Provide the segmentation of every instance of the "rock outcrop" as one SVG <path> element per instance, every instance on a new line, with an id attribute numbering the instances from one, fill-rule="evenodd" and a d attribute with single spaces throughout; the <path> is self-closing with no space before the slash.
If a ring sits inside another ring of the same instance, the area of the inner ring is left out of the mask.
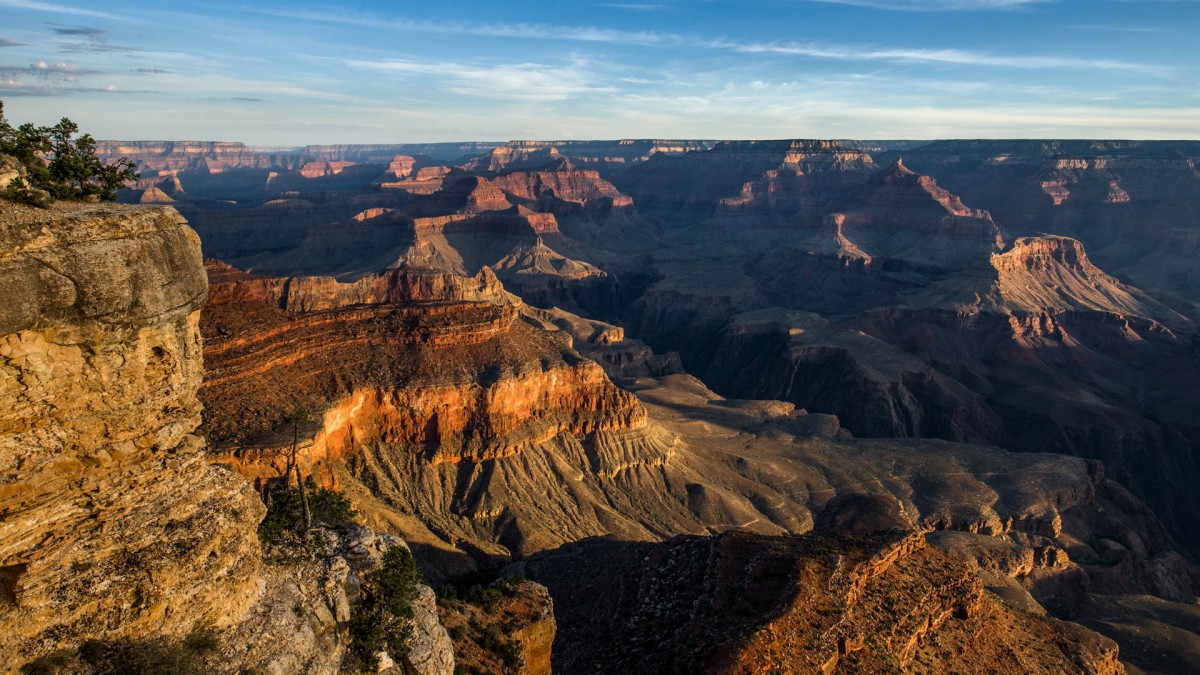
<path id="1" fill-rule="evenodd" d="M 454 650 L 457 665 L 462 669 L 483 672 L 516 672 L 525 675 L 548 675 L 552 672 L 551 655 L 557 629 L 553 600 L 546 586 L 530 581 L 519 581 L 517 577 L 507 577 L 491 584 L 485 592 L 490 596 L 482 601 L 447 599 L 439 604 L 441 621 L 455 637 Z"/>
<path id="2" fill-rule="evenodd" d="M 611 354 L 610 371 L 622 374 L 622 331 L 568 314 L 513 305 L 506 295 L 463 301 L 459 295 L 429 295 L 308 311 L 285 311 L 276 295 L 230 291 L 231 287 L 279 287 L 273 280 L 238 280 L 237 275 L 213 263 L 213 301 L 204 313 L 210 376 L 203 393 L 217 458 L 255 480 L 280 475 L 292 428 L 281 421 L 292 408 L 309 408 L 315 421 L 301 430 L 303 470 L 346 491 L 374 525 L 406 537 L 431 574 L 452 574 L 491 560 L 527 555 L 591 536 L 614 534 L 633 541 L 741 527 L 766 534 L 806 532 L 825 503 L 844 494 L 896 495 L 908 521 L 927 528 L 1003 535 L 1020 532 L 1048 538 L 1044 545 L 1066 548 L 1100 530 L 1116 531 L 1115 514 L 1138 512 L 1137 500 L 1105 511 L 1096 499 L 1098 483 L 1086 461 L 932 442 L 853 441 L 836 419 L 777 401 L 726 401 L 685 375 L 621 380 L 634 394 L 615 387 L 598 364 L 580 358 L 571 346 L 576 341 L 591 354 Z M 1167 561 L 1171 548 L 1164 534 L 1138 552 L 1133 575 L 1158 592 L 1153 570 L 1169 570 L 1179 589 L 1197 588 L 1186 564 Z M 1080 514 L 1075 528 L 1064 525 L 1069 514 Z M 459 280 L 478 289 L 480 279 Z"/>
<path id="3" fill-rule="evenodd" d="M 69 666 L 86 640 L 105 645 L 179 639 L 198 627 L 216 628 L 218 656 L 207 661 L 210 672 L 334 673 L 340 670 L 350 639 L 347 628 L 365 575 L 374 573 L 388 548 L 404 542 L 355 526 L 340 534 L 327 529 L 318 535 L 326 547 L 315 560 L 286 568 L 265 564 L 256 530 L 266 510 L 247 479 L 211 462 L 200 430 L 201 406 L 196 394 L 203 373 L 200 310 L 208 289 L 198 238 L 172 209 L 61 204 L 47 211 L 6 205 L 0 237 L 0 278 L 14 300 L 0 308 L 0 501 L 0 649 L 5 673 L 47 655 Z M 413 638 L 405 662 L 412 673 L 448 675 L 455 669 L 451 642 L 439 621 L 431 588 L 422 585 L 415 607 Z M 336 307 L 362 300 L 318 292 L 328 285 L 278 291 L 241 279 L 241 295 Z M 448 292 L 435 282 L 407 287 L 406 294 Z"/>
<path id="4" fill-rule="evenodd" d="M 15 180 L 25 175 L 25 167 L 15 158 L 8 155 L 0 154 L 0 189 L 4 189 Z"/>
<path id="5" fill-rule="evenodd" d="M 207 462 L 203 439 L 196 435 L 201 409 L 196 393 L 203 366 L 198 314 L 207 289 L 196 236 L 171 209 L 64 205 L 48 210 L 20 210 L 0 228 L 0 277 L 8 295 L 0 310 L 0 592 L 0 648 L 10 669 L 57 648 L 78 646 L 83 640 L 183 634 L 201 621 L 228 627 L 255 601 L 262 565 L 255 529 L 265 510 L 245 479 Z"/>
<path id="6" fill-rule="evenodd" d="M 987 593 L 966 568 L 925 544 L 920 534 L 880 532 L 849 535 L 813 535 L 797 538 L 772 538 L 733 532 L 713 538 L 683 538 L 656 545 L 609 541 L 582 542 L 529 560 L 525 566 L 531 577 L 547 584 L 558 599 L 560 636 L 554 659 L 556 668 L 570 672 L 756 672 L 813 673 L 866 672 L 1124 673 L 1115 642 L 1078 626 L 1009 609 Z"/>
<path id="7" fill-rule="evenodd" d="M 713 143 L 709 141 L 680 140 L 623 139 L 616 141 L 511 141 L 463 164 L 464 168 L 475 171 L 498 171 L 540 167 L 564 157 L 582 167 L 595 169 L 607 176 L 618 174 L 657 155 L 680 155 L 693 150 L 708 149 Z"/>
<path id="8" fill-rule="evenodd" d="M 303 287 L 314 282 L 245 279 L 217 282 L 204 316 L 209 372 L 202 394 L 207 405 L 209 430 L 224 460 L 255 479 L 278 475 L 283 465 L 278 449 L 289 437 L 280 421 L 294 408 L 310 409 L 318 423 L 306 431 L 304 467 L 355 492 L 374 501 L 377 522 L 395 522 L 395 513 L 421 513 L 424 525 L 400 531 L 413 542 L 447 548 L 466 541 L 471 551 L 537 550 L 583 533 L 602 533 L 608 520 L 572 503 L 569 513 L 554 513 L 525 493 L 534 484 L 562 492 L 562 499 L 590 504 L 601 496 L 583 493 L 551 476 L 583 471 L 598 481 L 630 468 L 659 466 L 673 453 L 671 436 L 650 425 L 637 398 L 613 386 L 600 366 L 577 356 L 564 333 L 545 331 L 524 320 L 506 295 L 498 294 L 494 277 L 484 273 L 475 278 L 422 286 L 433 292 L 377 295 L 371 303 L 337 307 L 327 302 L 306 311 L 260 288 Z M 319 281 L 331 290 L 320 297 L 345 297 L 355 285 Z M 397 272 L 391 278 L 454 279 L 426 273 Z M 215 265 L 209 267 L 227 279 L 237 276 Z"/>

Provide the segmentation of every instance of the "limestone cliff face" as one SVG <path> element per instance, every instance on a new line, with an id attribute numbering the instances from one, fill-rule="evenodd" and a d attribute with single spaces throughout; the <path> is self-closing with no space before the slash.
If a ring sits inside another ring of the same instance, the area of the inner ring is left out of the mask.
<path id="1" fill-rule="evenodd" d="M 962 268 L 986 260 L 988 255 L 1001 249 L 1003 245 L 1000 229 L 987 212 L 965 206 L 959 198 L 939 186 L 932 178 L 915 173 L 898 161 L 888 169 L 872 175 L 866 183 L 855 190 L 842 212 L 834 216 L 838 237 L 846 240 L 851 247 L 864 253 L 870 258 L 885 258 L 915 265 L 942 268 Z"/>
<path id="2" fill-rule="evenodd" d="M 217 261 L 209 261 L 208 268 L 215 281 L 211 298 L 213 303 L 250 302 L 272 306 L 291 312 L 307 312 L 336 309 L 356 305 L 376 305 L 392 303 L 475 301 L 504 302 L 503 287 L 489 268 L 482 270 L 472 278 L 426 270 L 394 269 L 366 276 L 354 282 L 342 283 L 331 277 L 262 277 L 245 273 Z"/>
<path id="3" fill-rule="evenodd" d="M 201 410 L 196 394 L 202 371 L 199 309 L 207 290 L 197 237 L 172 209 L 63 205 L 49 211 L 21 211 L 0 229 L 0 282 L 8 295 L 0 308 L 0 651 L 13 668 L 29 657 L 89 638 L 184 632 L 200 620 L 228 626 L 255 600 L 261 562 L 255 529 L 264 508 L 243 479 L 206 461 L 203 440 L 195 434 Z"/>
<path id="4" fill-rule="evenodd" d="M 491 171 L 513 170 L 520 168 L 535 168 L 566 157 L 579 166 L 596 169 L 606 176 L 622 172 L 647 160 L 655 154 L 680 155 L 693 150 L 702 150 L 711 147 L 712 143 L 707 141 L 684 140 L 623 139 L 614 141 L 512 141 L 464 163 L 464 167 L 470 170 Z"/>
<path id="5" fill-rule="evenodd" d="M 169 141 L 145 141 L 137 142 L 99 141 L 97 150 L 99 155 L 106 157 L 130 157 L 144 169 L 177 171 L 191 169 L 217 173 L 238 168 L 279 168 L 298 169 L 306 163 L 307 159 L 286 149 L 252 148 L 237 142 Z"/>

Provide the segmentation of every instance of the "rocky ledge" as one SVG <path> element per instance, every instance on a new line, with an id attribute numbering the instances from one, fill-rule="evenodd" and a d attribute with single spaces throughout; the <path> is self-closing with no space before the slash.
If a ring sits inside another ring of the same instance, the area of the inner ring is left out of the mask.
<path id="1" fill-rule="evenodd" d="M 833 673 L 837 672 L 910 673 L 965 672 L 1022 673 L 1038 672 L 1123 673 L 1114 642 L 1076 625 L 1016 611 L 998 602 L 967 569 L 926 544 L 919 534 L 870 528 L 854 533 L 769 537 L 734 531 L 714 538 L 683 537 L 655 545 L 594 539 L 530 559 L 524 566 L 529 575 L 547 585 L 556 598 L 560 635 L 554 658 L 556 668 L 569 672 Z"/>

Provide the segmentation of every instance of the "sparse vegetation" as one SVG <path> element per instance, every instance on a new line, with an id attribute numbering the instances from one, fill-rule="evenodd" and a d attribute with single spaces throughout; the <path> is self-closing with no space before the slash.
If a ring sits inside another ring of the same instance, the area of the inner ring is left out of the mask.
<path id="1" fill-rule="evenodd" d="M 516 627 L 510 606 L 500 600 L 519 596 L 525 579 L 516 575 L 499 577 L 499 569 L 470 572 L 442 584 L 438 589 L 439 600 L 449 609 L 449 614 L 461 617 L 446 626 L 451 638 L 458 645 L 472 643 L 476 646 L 466 651 L 477 649 L 491 655 L 484 657 L 484 663 L 462 664 L 461 672 L 472 674 L 499 671 L 505 673 L 517 672 L 521 664 L 522 654 L 520 643 L 511 636 Z"/>
<path id="2" fill-rule="evenodd" d="M 324 548 L 324 540 L 319 537 L 307 537 L 308 528 L 305 523 L 320 525 L 339 532 L 344 532 L 354 521 L 356 514 L 349 499 L 338 491 L 316 486 L 310 476 L 305 482 L 304 493 L 300 488 L 287 486 L 268 491 L 266 497 L 268 512 L 257 528 L 260 540 L 276 552 L 282 561 L 298 561 L 310 559 Z"/>
<path id="3" fill-rule="evenodd" d="M 306 543 L 310 541 L 310 535 L 312 528 L 312 518 L 305 483 L 301 476 L 299 464 L 297 456 L 299 435 L 298 431 L 300 423 L 311 421 L 311 416 L 308 410 L 301 408 L 294 410 L 285 417 L 284 421 L 291 424 L 293 433 L 287 468 L 285 472 L 285 479 L 290 483 L 293 471 L 299 493 L 301 514 L 303 526 L 303 535 Z"/>
<path id="4" fill-rule="evenodd" d="M 125 157 L 105 165 L 96 155 L 96 142 L 89 133 L 77 137 L 79 126 L 64 116 L 56 125 L 48 127 L 26 123 L 14 128 L 5 118 L 0 100 L 0 154 L 10 155 L 23 167 L 25 175 L 13 180 L 0 195 L 6 198 L 44 208 L 57 199 L 82 199 L 115 200 L 119 188 L 139 178 L 133 162 Z"/>
<path id="5" fill-rule="evenodd" d="M 52 675 L 84 671 L 98 675 L 201 675 L 210 671 L 205 662 L 206 658 L 218 651 L 219 637 L 215 629 L 206 625 L 199 625 L 183 638 L 169 638 L 158 636 L 144 639 L 88 640 L 76 650 L 61 650 L 42 657 L 22 666 L 20 670 L 23 675 Z"/>
<path id="6" fill-rule="evenodd" d="M 446 601 L 460 601 L 475 605 L 490 612 L 501 597 L 513 597 L 519 593 L 520 585 L 526 580 L 522 577 L 514 575 L 497 578 L 495 573 L 480 571 L 466 574 L 444 583 L 437 590 L 439 598 Z"/>
<path id="7" fill-rule="evenodd" d="M 378 663 L 375 654 L 385 649 L 391 657 L 397 657 L 407 652 L 412 626 L 413 611 L 412 604 L 417 596 L 417 586 L 422 580 L 410 551 L 402 546 L 395 546 L 385 553 L 381 568 L 363 579 L 363 598 L 351 617 L 350 630 L 352 639 L 351 654 L 354 664 L 364 671 L 374 672 Z"/>

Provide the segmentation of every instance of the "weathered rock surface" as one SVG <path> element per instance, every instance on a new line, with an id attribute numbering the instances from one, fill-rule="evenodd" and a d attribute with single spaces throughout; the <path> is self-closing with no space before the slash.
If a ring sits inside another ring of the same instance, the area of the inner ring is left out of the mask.
<path id="1" fill-rule="evenodd" d="M 377 526 L 409 536 L 424 565 L 463 570 L 477 560 L 543 550 L 592 534 L 646 540 L 741 527 L 772 535 L 807 531 L 838 500 L 899 501 L 906 521 L 948 532 L 940 541 L 1010 603 L 1067 617 L 1091 596 L 1149 594 L 1186 603 L 1197 591 L 1194 568 L 1142 504 L 1113 478 L 1147 500 L 1185 546 L 1197 540 L 1195 403 L 1200 367 L 1195 351 L 1195 144 L 954 142 L 928 146 L 789 141 L 730 143 L 676 157 L 627 148 L 565 143 L 514 143 L 452 169 L 415 159 L 418 148 L 306 148 L 304 162 L 369 164 L 305 179 L 295 167 L 231 169 L 202 178 L 159 176 L 151 186 L 186 209 L 206 209 L 204 235 L 241 266 L 293 280 L 249 280 L 224 304 L 221 372 L 211 422 L 230 464 L 257 478 L 276 474 L 280 408 L 304 405 L 324 414 L 306 431 L 305 453 L 319 479 L 345 488 Z M 476 276 L 485 266 L 535 308 L 481 297 L 431 302 L 396 293 L 402 279 L 466 277 L 446 286 L 492 285 Z M 921 440 L 853 440 L 855 436 L 931 437 L 1102 459 L 1110 479 L 1097 463 Z M 615 406 L 606 377 L 578 356 L 593 358 L 636 397 Z M 536 392 L 527 409 L 499 405 L 520 389 Z M 888 517 L 833 519 L 851 529 Z M 677 372 L 684 366 L 729 400 Z M 1109 631 L 1126 645 L 1137 630 Z"/>
<path id="2" fill-rule="evenodd" d="M 413 631 L 409 641 L 409 652 L 402 657 L 408 668 L 419 675 L 451 675 L 455 669 L 455 655 L 452 643 L 445 627 L 440 623 L 435 593 L 429 586 L 421 585 L 418 589 L 418 597 L 413 603 Z"/>
<path id="3" fill-rule="evenodd" d="M 270 569 L 262 583 L 261 599 L 241 621 L 223 635 L 219 659 L 210 659 L 209 668 L 214 672 L 235 674 L 250 671 L 279 675 L 295 673 L 327 674 L 348 672 L 345 660 L 351 641 L 348 626 L 358 606 L 364 578 L 379 570 L 384 554 L 394 546 L 408 546 L 396 537 L 377 534 L 368 527 L 352 526 L 342 533 L 323 528 L 316 531 L 326 545 L 316 559 Z M 432 588 L 419 583 L 413 609 L 408 653 L 382 657 L 380 672 L 405 672 L 423 675 L 449 675 L 455 671 L 455 657 L 450 639 L 439 618 Z M 381 666 L 388 662 L 400 664 L 390 671 Z"/>
<path id="4" fill-rule="evenodd" d="M 810 214 L 832 202 L 878 167 L 867 152 L 828 141 L 730 141 L 717 143 L 711 150 L 675 156 L 660 154 L 615 178 L 617 187 L 632 197 L 639 208 L 649 212 L 670 211 L 680 213 L 710 215 L 720 210 L 725 214 L 766 214 L 774 218 L 779 214 Z"/>
<path id="5" fill-rule="evenodd" d="M 524 567 L 532 577 L 546 583 L 557 599 L 560 636 L 554 658 L 556 668 L 569 672 L 773 672 L 802 673 L 869 672 L 1124 673 L 1114 642 L 1076 625 L 1010 610 L 988 594 L 966 568 L 924 544 L 920 535 L 887 532 L 839 536 L 767 537 L 734 532 L 711 538 L 682 538 L 655 545 L 603 540 L 586 541 L 529 559 Z"/>
<path id="6" fill-rule="evenodd" d="M 1192 459 L 1198 432 L 1186 415 L 1199 365 L 1191 347 L 1195 326 L 1179 308 L 1108 274 L 1093 262 L 1080 240 L 1057 235 L 1022 236 L 1007 244 L 995 220 L 902 163 L 844 189 L 824 213 L 804 214 L 777 194 L 748 226 L 717 213 L 696 224 L 697 208 L 671 202 L 655 213 L 667 232 L 653 261 L 635 271 L 653 281 L 623 304 L 618 323 L 660 353 L 679 352 L 683 366 L 721 393 L 732 397 L 785 399 L 809 410 L 836 415 L 858 436 L 927 436 L 1000 445 L 1012 449 L 1060 452 L 1104 460 L 1113 476 L 1152 504 L 1185 546 L 1192 546 L 1197 505 L 1181 475 L 1199 475 Z M 646 194 L 670 194 L 665 182 L 673 172 L 666 158 L 640 166 L 617 180 L 647 210 L 634 180 L 647 181 Z M 746 173 L 761 168 L 763 152 L 737 159 L 721 146 L 687 161 L 702 167 L 738 166 Z M 1158 176 L 1181 171 L 1172 181 L 1187 183 L 1190 169 L 1154 164 Z M 786 319 L 782 308 L 820 314 L 805 321 Z M 948 168 L 944 183 L 958 184 Z M 608 270 L 620 282 L 622 270 Z"/>
<path id="7" fill-rule="evenodd" d="M 196 391 L 203 365 L 198 310 L 205 297 L 206 284 L 196 235 L 170 209 L 65 206 L 29 214 L 0 228 L 0 276 L 9 298 L 0 309 L 0 566 L 0 648 L 10 669 L 48 651 L 77 645 L 85 639 L 184 633 L 200 621 L 228 627 L 255 601 L 262 562 L 255 530 L 264 509 L 244 479 L 206 462 L 203 440 L 193 433 L 201 421 Z"/>
<path id="8" fill-rule="evenodd" d="M 13 157 L 6 155 L 0 154 L 0 189 L 4 189 L 13 181 L 21 177 L 25 174 L 25 170 L 22 164 Z"/>
<path id="9" fill-rule="evenodd" d="M 46 211 L 5 205 L 0 238 L 0 277 L 14 300 L 0 310 L 0 576 L 0 643 L 4 673 L 59 649 L 68 654 L 89 638 L 102 641 L 178 638 L 201 624 L 219 629 L 221 657 L 207 661 L 211 672 L 336 673 L 349 643 L 347 629 L 363 576 L 378 566 L 386 549 L 403 542 L 356 527 L 345 536 L 323 531 L 328 550 L 318 561 L 291 568 L 264 565 L 256 530 L 265 510 L 247 480 L 211 462 L 199 432 L 201 406 L 196 395 L 203 370 L 199 310 L 208 289 L 196 236 L 173 209 L 63 204 Z M 438 621 L 431 588 L 421 587 L 408 666 L 420 673 L 449 675 L 455 667 L 449 639 Z M 337 307 L 360 299 L 316 292 L 329 286 L 294 288 L 292 296 L 253 284 L 241 287 L 243 295 Z M 423 286 L 418 279 L 405 293 L 447 292 L 434 281 Z"/>

